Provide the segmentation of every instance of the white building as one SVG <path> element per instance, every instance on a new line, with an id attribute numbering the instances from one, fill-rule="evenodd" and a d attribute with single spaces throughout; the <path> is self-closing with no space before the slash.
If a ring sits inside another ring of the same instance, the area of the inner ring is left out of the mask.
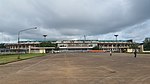
<path id="1" fill-rule="evenodd" d="M 96 46 L 97 46 L 97 42 L 91 41 L 92 40 L 87 41 L 86 39 L 86 41 L 82 40 L 65 40 L 61 41 L 56 41 L 57 45 L 57 47 L 61 50 L 86 50 L 91 49 Z"/>
<path id="2" fill-rule="evenodd" d="M 114 40 L 61 40 L 63 41 L 58 41 L 52 42 L 58 45 L 57 46 L 58 49 L 63 51 L 64 50 L 91 50 L 95 47 L 97 46 L 100 50 L 108 51 L 112 50 L 110 51 L 117 52 L 127 52 L 129 48 L 129 47 L 132 43 L 132 40 L 116 40 L 118 41 Z M 10 49 L 12 50 L 16 50 L 16 53 L 18 50 L 28 53 L 46 53 L 51 51 L 55 49 L 55 47 L 38 47 L 36 46 L 40 45 L 41 42 L 33 41 L 30 42 L 26 41 L 24 42 L 22 42 L 18 44 L 19 43 L 14 43 L 6 44 L 5 46 Z"/>
<path id="3" fill-rule="evenodd" d="M 60 50 L 90 50 L 96 46 L 100 47 L 99 48 L 99 49 L 107 51 L 111 51 L 109 50 L 116 52 L 116 51 L 119 52 L 127 52 L 127 49 L 129 49 L 129 47 L 132 43 L 132 40 L 116 40 L 118 41 L 114 40 L 65 40 L 61 41 L 56 41 L 57 45 Z"/>

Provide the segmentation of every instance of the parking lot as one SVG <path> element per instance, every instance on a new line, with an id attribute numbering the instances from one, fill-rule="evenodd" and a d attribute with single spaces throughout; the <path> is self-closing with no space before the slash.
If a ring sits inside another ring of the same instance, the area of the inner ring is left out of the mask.
<path id="1" fill-rule="evenodd" d="M 12 63 L 4 65 L 0 65 L 0 84 L 149 84 L 150 82 L 150 55 L 148 54 L 138 54 L 136 59 L 133 54 L 117 53 L 116 53 L 109 57 L 109 53 L 59 53 L 57 54 L 50 54 L 46 56 L 40 57 L 35 58 L 17 62 Z"/>

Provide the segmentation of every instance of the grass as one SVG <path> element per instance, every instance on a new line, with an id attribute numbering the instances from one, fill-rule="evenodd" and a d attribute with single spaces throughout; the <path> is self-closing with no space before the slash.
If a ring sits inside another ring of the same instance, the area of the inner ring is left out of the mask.
<path id="1" fill-rule="evenodd" d="M 0 55 L 0 64 L 5 64 L 18 61 L 28 59 L 35 57 L 43 56 L 47 54 L 19 54 L 21 55 L 17 54 L 9 54 L 7 55 Z M 18 59 L 18 56 L 20 56 L 20 59 Z"/>

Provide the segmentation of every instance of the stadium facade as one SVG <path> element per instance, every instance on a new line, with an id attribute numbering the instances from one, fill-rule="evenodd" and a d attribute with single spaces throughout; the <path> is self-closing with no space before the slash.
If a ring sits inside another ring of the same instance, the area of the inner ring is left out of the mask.
<path id="1" fill-rule="evenodd" d="M 104 51 L 110 51 L 110 50 L 114 52 L 128 52 L 128 50 L 131 44 L 132 44 L 132 40 L 116 40 L 118 41 L 114 40 L 63 40 L 61 41 L 53 41 L 54 44 L 57 44 L 56 48 L 60 50 L 58 51 L 66 51 L 73 50 L 71 51 L 80 50 L 91 50 L 95 47 L 99 47 L 97 48 Z M 41 42 L 39 41 L 23 41 L 18 44 L 19 43 L 10 43 L 5 45 L 8 49 L 15 50 L 17 51 L 18 49 L 24 51 L 28 53 L 41 53 L 52 52 L 50 51 L 55 50 L 55 47 L 37 47 L 38 44 L 39 46 Z"/>

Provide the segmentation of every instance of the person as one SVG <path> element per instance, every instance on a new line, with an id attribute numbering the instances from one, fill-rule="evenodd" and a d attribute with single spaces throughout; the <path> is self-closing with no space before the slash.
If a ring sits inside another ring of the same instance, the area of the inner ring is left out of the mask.
<path id="1" fill-rule="evenodd" d="M 137 53 L 136 48 L 134 52 L 134 56 L 136 59 Z"/>
<path id="2" fill-rule="evenodd" d="M 112 56 L 112 51 L 110 49 L 110 56 Z"/>

